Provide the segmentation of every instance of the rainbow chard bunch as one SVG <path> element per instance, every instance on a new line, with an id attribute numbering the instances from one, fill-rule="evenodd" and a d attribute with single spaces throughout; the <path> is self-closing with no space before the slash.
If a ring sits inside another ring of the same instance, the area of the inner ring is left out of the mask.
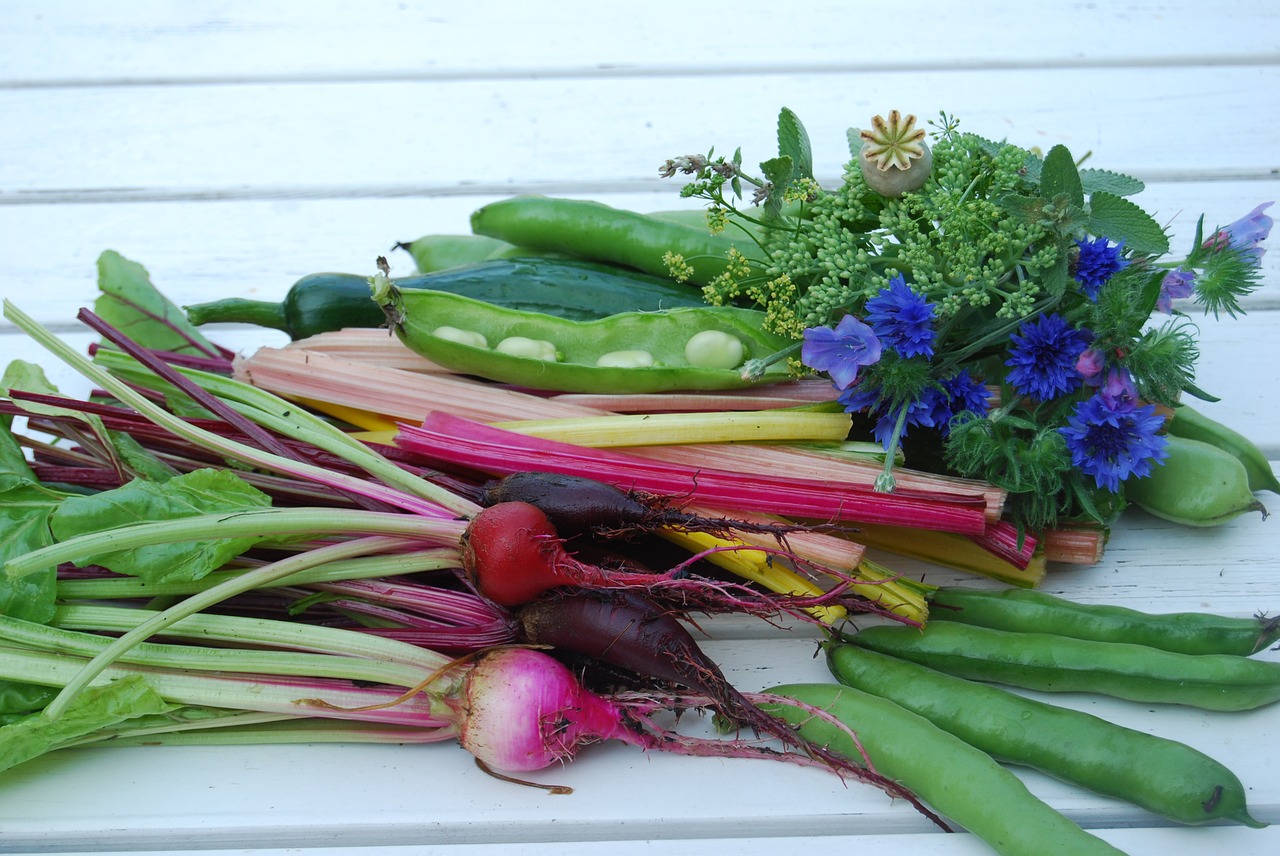
<path id="1" fill-rule="evenodd" d="M 1241 314 L 1240 299 L 1259 285 L 1259 257 L 1272 224 L 1265 202 L 1240 220 L 1206 234 L 1201 220 L 1189 254 L 1173 257 L 1166 228 L 1130 199 L 1144 189 L 1137 178 L 1081 166 L 1063 145 L 1044 154 L 959 131 L 956 119 L 942 115 L 929 134 L 896 110 L 848 133 L 852 155 L 838 188 L 822 188 L 814 178 L 809 137 L 795 114 L 784 108 L 778 121 L 779 156 L 761 164 L 760 178 L 744 172 L 740 150 L 733 157 L 689 156 L 668 161 L 660 173 L 692 176 L 681 195 L 707 200 L 711 229 L 739 229 L 759 245 L 750 258 L 743 254 L 703 290 L 708 302 L 758 305 L 767 312 L 769 328 L 796 341 L 784 355 L 796 372 L 825 372 L 840 391 L 840 400 L 888 450 L 906 449 L 909 464 L 987 480 L 1010 491 L 1009 513 L 1024 531 L 1049 528 L 1068 518 L 1107 521 L 1122 508 L 1125 482 L 1150 476 L 1168 457 L 1165 420 L 1184 395 L 1212 399 L 1194 384 L 1198 345 L 1186 312 L 1196 307 L 1217 317 Z M 892 491 L 895 477 L 888 465 L 878 487 Z M 742 204 L 744 185 L 755 188 L 749 204 Z"/>

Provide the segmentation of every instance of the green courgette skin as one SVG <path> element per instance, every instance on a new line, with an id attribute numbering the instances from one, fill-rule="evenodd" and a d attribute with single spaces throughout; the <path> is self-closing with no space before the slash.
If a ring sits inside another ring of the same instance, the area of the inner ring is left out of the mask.
<path id="1" fill-rule="evenodd" d="M 394 279 L 393 284 L 401 290 L 428 289 L 443 291 L 521 311 L 537 312 L 580 321 L 592 320 L 623 312 L 705 305 L 697 289 L 657 277 L 602 264 L 571 259 L 517 258 L 489 260 L 452 269 Z M 185 307 L 189 320 L 198 325 L 217 322 L 248 323 L 283 330 L 294 340 L 346 327 L 378 327 L 386 320 L 382 309 L 372 299 L 367 277 L 341 273 L 314 273 L 297 280 L 280 303 L 231 299 Z"/>

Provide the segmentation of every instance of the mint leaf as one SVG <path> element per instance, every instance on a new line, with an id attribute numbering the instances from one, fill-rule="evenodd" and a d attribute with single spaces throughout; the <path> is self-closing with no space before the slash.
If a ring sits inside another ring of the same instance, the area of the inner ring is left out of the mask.
<path id="1" fill-rule="evenodd" d="M 152 283 L 148 273 L 142 265 L 124 258 L 113 250 L 101 253 L 97 263 L 100 295 L 95 303 L 94 312 L 130 338 L 147 348 L 207 356 L 217 354 L 217 349 L 187 319 L 183 311 L 161 294 Z"/>
<path id="2" fill-rule="evenodd" d="M 1065 146 L 1055 145 L 1046 156 L 1042 165 L 1040 178 L 1041 196 L 1046 199 L 1053 199 L 1060 195 L 1065 195 L 1074 206 L 1082 206 L 1084 202 L 1084 194 L 1080 176 L 1070 153 Z"/>
<path id="3" fill-rule="evenodd" d="M 795 167 L 791 158 L 784 155 L 761 163 L 760 167 L 763 175 L 772 185 L 765 202 L 765 209 L 768 216 L 777 217 L 781 213 L 783 196 L 786 189 L 795 177 Z"/>
<path id="4" fill-rule="evenodd" d="M 1145 187 L 1143 182 L 1133 177 L 1105 170 L 1092 168 L 1079 171 L 1084 192 L 1090 194 L 1100 191 L 1105 191 L 1120 196 L 1130 196 L 1141 192 Z"/>
<path id="5" fill-rule="evenodd" d="M 176 476 L 160 484 L 136 479 L 121 487 L 89 496 L 73 496 L 64 500 L 51 519 L 52 533 L 60 541 L 84 534 L 109 530 L 137 523 L 171 520 L 211 513 L 262 509 L 270 506 L 270 498 L 228 470 L 204 469 Z M 152 582 L 167 582 L 199 579 L 257 543 L 257 536 L 155 545 L 128 551 L 117 551 L 86 557 L 86 561 Z"/>
<path id="6" fill-rule="evenodd" d="M 789 158 L 793 165 L 792 179 L 813 177 L 813 162 L 810 140 L 806 130 L 794 112 L 784 107 L 779 114 L 777 134 L 780 155 Z"/>
<path id="7" fill-rule="evenodd" d="M 1135 203 L 1107 191 L 1097 191 L 1090 198 L 1088 231 L 1094 235 L 1105 236 L 1114 242 L 1124 244 L 1126 248 L 1134 252 L 1159 256 L 1169 252 L 1169 239 L 1161 225 Z"/>

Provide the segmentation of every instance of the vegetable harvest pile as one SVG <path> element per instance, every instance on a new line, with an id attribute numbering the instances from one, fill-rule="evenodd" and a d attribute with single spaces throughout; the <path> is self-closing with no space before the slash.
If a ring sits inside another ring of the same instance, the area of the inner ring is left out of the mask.
<path id="1" fill-rule="evenodd" d="M 944 827 L 970 830 L 1001 853 L 1117 853 L 1034 796 L 1006 765 L 1025 765 L 1181 824 L 1232 822 L 1257 827 L 1235 774 L 1197 749 L 996 686 L 1238 711 L 1280 702 L 1280 665 L 1254 656 L 1280 640 L 1277 618 L 1150 614 L 1060 600 L 1035 589 L 1055 564 L 1095 564 L 1127 504 L 1187 526 L 1211 526 L 1263 508 L 1259 493 L 1280 491 L 1266 458 L 1248 439 L 1196 411 L 1194 308 L 1233 317 L 1257 282 L 1269 202 L 1224 228 L 1199 228 L 1187 254 L 1173 259 L 1165 229 L 1132 200 L 1140 181 L 1080 164 L 1061 146 L 1042 154 L 962 132 L 944 115 L 930 135 L 896 111 L 850 133 L 851 157 L 841 187 L 820 187 L 799 118 L 781 111 L 777 154 L 751 175 L 740 156 L 683 155 L 660 167 L 708 210 L 647 215 L 569 199 L 517 196 L 475 211 L 471 235 L 432 235 L 396 245 L 414 258 L 415 275 L 315 273 L 275 303 L 231 299 L 180 308 L 154 287 L 142 266 L 109 251 L 100 256 L 97 301 L 79 317 L 101 339 L 81 354 L 9 302 L 4 316 L 93 387 L 83 398 L 54 389 L 36 363 L 13 361 L 0 384 L 0 771 L 54 750 L 105 743 L 458 742 L 495 776 L 513 777 L 568 760 L 589 743 L 617 739 L 648 750 L 793 762 L 878 786 Z M 689 632 L 699 617 L 732 613 L 819 630 L 833 681 L 742 692 Z M 869 547 L 970 572 L 984 585 L 934 587 L 870 559 Z M 225 321 L 285 330 L 290 344 L 233 355 L 201 329 Z M 712 713 L 718 734 L 693 736 L 672 713 Z"/>

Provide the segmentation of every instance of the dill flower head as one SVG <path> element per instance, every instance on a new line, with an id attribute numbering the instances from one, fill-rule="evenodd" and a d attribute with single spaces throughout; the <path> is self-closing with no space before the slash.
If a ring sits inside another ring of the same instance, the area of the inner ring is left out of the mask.
<path id="1" fill-rule="evenodd" d="M 1007 377 L 1008 383 L 1020 394 L 1042 401 L 1047 401 L 1075 390 L 1081 385 L 1082 377 L 1076 369 L 1076 363 L 1092 338 L 1088 331 L 1074 328 L 1061 316 L 1054 312 L 1023 323 L 1016 334 L 1011 337 L 1012 347 L 1005 365 L 1010 367 Z"/>

